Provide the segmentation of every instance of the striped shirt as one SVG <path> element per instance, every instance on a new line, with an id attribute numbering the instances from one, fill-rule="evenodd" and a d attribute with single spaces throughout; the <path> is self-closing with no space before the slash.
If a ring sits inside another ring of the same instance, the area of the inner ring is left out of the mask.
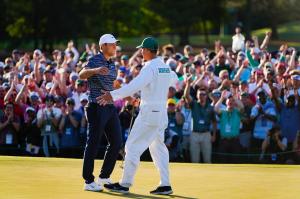
<path id="1" fill-rule="evenodd" d="M 114 62 L 110 60 L 108 61 L 107 61 L 102 53 L 100 53 L 90 58 L 85 68 L 91 68 L 106 67 L 109 69 L 109 73 L 106 75 L 102 75 L 98 74 L 92 76 L 87 79 L 88 83 L 89 90 L 90 90 L 88 98 L 89 102 L 97 103 L 97 102 L 96 98 L 102 94 L 100 90 L 110 91 L 114 90 L 113 84 L 116 79 L 117 75 L 117 71 Z"/>

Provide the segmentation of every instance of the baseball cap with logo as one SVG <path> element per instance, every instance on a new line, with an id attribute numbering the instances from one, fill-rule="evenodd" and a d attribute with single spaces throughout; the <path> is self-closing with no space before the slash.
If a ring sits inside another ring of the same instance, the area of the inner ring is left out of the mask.
<path id="1" fill-rule="evenodd" d="M 143 43 L 135 48 L 144 48 L 152 50 L 157 50 L 158 48 L 158 43 L 156 39 L 152 37 L 148 37 L 146 38 L 141 42 Z"/>
<path id="2" fill-rule="evenodd" d="M 167 105 L 171 104 L 176 105 L 176 100 L 172 98 L 169 98 L 167 101 Z"/>
<path id="3" fill-rule="evenodd" d="M 120 41 L 118 40 L 111 34 L 105 34 L 101 36 L 99 40 L 99 45 L 102 45 L 106 43 L 110 44 L 113 43 L 117 43 Z"/>

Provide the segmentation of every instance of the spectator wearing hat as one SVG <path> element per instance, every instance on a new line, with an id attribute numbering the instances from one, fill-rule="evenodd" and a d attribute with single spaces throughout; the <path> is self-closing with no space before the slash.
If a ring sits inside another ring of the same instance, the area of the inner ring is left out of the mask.
<path id="1" fill-rule="evenodd" d="M 4 114 L 1 116 L 0 121 L 0 146 L 6 148 L 10 148 L 12 147 L 17 148 L 20 138 L 20 128 L 21 122 L 19 117 L 15 114 L 14 113 L 14 104 L 8 101 L 5 105 L 4 110 Z M 6 151 L 4 151 L 4 154 L 11 154 L 15 154 L 15 152 L 9 151 L 9 149 Z"/>
<path id="2" fill-rule="evenodd" d="M 52 66 L 47 66 L 43 72 L 43 76 L 42 77 L 41 82 L 37 82 L 38 86 L 42 89 L 43 89 L 44 92 L 47 93 L 46 87 L 47 83 L 52 83 L 53 85 L 53 71 L 51 67 Z M 37 76 L 37 73 L 35 73 L 35 76 Z M 49 87 L 48 88 L 49 90 Z"/>
<path id="3" fill-rule="evenodd" d="M 280 114 L 279 118 L 280 118 L 279 122 L 281 130 L 283 136 L 287 138 L 287 150 L 292 150 L 293 148 L 293 144 L 295 140 L 297 135 L 297 131 L 299 131 L 300 129 L 300 97 L 296 89 L 294 92 L 290 92 L 288 95 L 286 100 L 282 102 L 277 93 L 275 92 L 272 93 L 273 97 L 272 99 L 274 100 L 276 107 L 277 110 Z M 285 159 L 292 158 L 291 155 L 287 155 Z"/>
<path id="4" fill-rule="evenodd" d="M 84 94 L 80 95 L 80 105 L 78 109 L 74 109 L 77 110 L 83 117 L 85 114 L 85 113 L 84 109 L 88 102 L 88 97 L 87 93 L 82 93 Z"/>
<path id="5" fill-rule="evenodd" d="M 247 41 L 245 44 L 246 54 L 247 60 L 248 60 L 251 67 L 254 68 L 258 68 L 258 67 L 260 63 L 259 61 L 260 57 L 260 52 L 261 52 L 258 46 L 254 47 L 255 48 L 250 48 L 250 41 Z"/>
<path id="6" fill-rule="evenodd" d="M 75 72 L 71 72 L 69 76 L 69 80 L 68 91 L 68 95 L 69 95 L 75 90 L 76 82 L 79 78 L 79 74 Z"/>
<path id="7" fill-rule="evenodd" d="M 227 154 L 237 154 L 241 152 L 241 149 L 239 137 L 240 132 L 241 114 L 243 113 L 244 109 L 243 103 L 239 100 L 237 95 L 232 95 L 229 91 L 224 90 L 221 95 L 221 97 L 214 107 L 215 112 L 219 115 L 220 119 L 220 136 L 221 138 L 219 146 L 219 153 L 226 153 L 221 155 L 221 162 L 227 162 L 235 163 L 240 160 L 235 156 L 231 156 Z M 224 100 L 226 100 L 226 110 L 221 110 L 220 107 Z"/>
<path id="8" fill-rule="evenodd" d="M 249 93 L 253 95 L 257 96 L 259 92 L 263 91 L 267 93 L 269 97 L 270 95 L 271 97 L 271 91 L 269 86 L 266 82 L 265 84 L 265 77 L 263 71 L 260 69 L 258 69 L 254 71 L 255 78 L 255 82 L 249 84 Z"/>
<path id="9" fill-rule="evenodd" d="M 37 116 L 37 124 L 38 126 L 41 130 L 41 134 L 43 138 L 43 151 L 45 156 L 48 157 L 54 153 L 54 155 L 59 153 L 59 140 L 58 133 L 59 121 L 61 117 L 62 113 L 61 109 L 54 107 L 54 97 L 55 96 L 47 94 L 45 99 L 46 103 L 46 107 L 43 108 L 38 111 Z M 56 151 L 50 150 L 49 152 L 49 146 L 51 147 L 54 145 L 56 149 Z"/>
<path id="10" fill-rule="evenodd" d="M 56 95 L 55 97 L 54 95 L 54 107 L 59 109 L 63 111 L 65 108 L 65 98 L 61 96 Z"/>
<path id="11" fill-rule="evenodd" d="M 193 62 L 194 60 L 194 55 L 195 55 L 193 47 L 190 45 L 185 45 L 183 50 L 185 58 L 186 57 L 187 57 L 189 62 Z"/>
<path id="12" fill-rule="evenodd" d="M 8 64 L 5 64 L 3 68 L 3 80 L 7 81 L 8 83 L 11 77 L 11 72 L 12 66 Z"/>
<path id="13" fill-rule="evenodd" d="M 220 141 L 220 118 L 216 113 L 216 123 L 217 127 L 216 136 L 215 142 L 211 143 L 213 144 L 213 151 L 214 151 L 218 150 Z M 221 91 L 219 89 L 215 89 L 210 93 L 209 97 L 211 101 L 211 106 L 214 107 L 221 97 Z M 221 104 L 219 108 L 221 109 L 219 110 L 226 110 L 226 106 L 223 104 Z M 213 129 L 213 125 L 211 125 L 211 132 Z"/>
<path id="14" fill-rule="evenodd" d="M 169 137 L 169 141 L 171 141 L 171 143 L 166 143 L 167 146 L 169 150 L 170 160 L 177 160 L 177 158 L 179 158 L 181 154 L 179 154 L 180 151 L 179 144 L 182 140 L 182 129 L 184 121 L 184 117 L 177 105 L 176 100 L 172 98 L 169 98 L 167 102 L 168 109 L 168 125 L 167 130 L 165 136 Z M 176 134 L 176 138 L 174 137 Z"/>
<path id="15" fill-rule="evenodd" d="M 74 45 L 74 43 L 72 40 L 68 42 L 67 47 L 65 50 L 65 58 L 66 56 L 68 66 L 72 69 L 74 69 L 79 59 L 79 54 L 77 50 Z"/>
<path id="16" fill-rule="evenodd" d="M 180 100 L 179 105 L 181 110 L 181 114 L 182 114 L 184 118 L 184 122 L 182 126 L 182 137 L 181 148 L 183 157 L 185 162 L 189 162 L 191 161 L 190 148 L 190 137 L 192 133 L 192 111 L 190 105 L 184 97 Z"/>
<path id="17" fill-rule="evenodd" d="M 62 63 L 62 57 L 63 59 L 62 54 L 62 52 L 60 50 L 56 49 L 52 52 L 52 65 L 56 65 L 56 66 L 60 65 L 61 61 Z"/>
<path id="18" fill-rule="evenodd" d="M 129 56 L 127 55 L 122 55 L 121 58 L 121 66 L 124 66 L 126 69 L 127 70 L 126 74 L 128 74 L 130 70 L 129 61 Z"/>
<path id="19" fill-rule="evenodd" d="M 24 115 L 24 119 L 26 122 L 28 118 L 28 114 L 26 113 L 26 109 L 30 106 L 35 109 L 36 113 L 40 108 L 40 104 L 41 106 L 39 94 L 36 92 L 29 92 L 28 87 L 29 80 L 28 76 L 25 76 L 24 79 L 24 85 L 17 95 L 15 100 L 16 104 L 18 104 L 23 111 Z M 29 97 L 27 97 L 27 94 L 29 94 Z"/>
<path id="20" fill-rule="evenodd" d="M 24 124 L 22 128 L 22 131 L 26 141 L 26 146 L 25 150 L 28 155 L 35 156 L 39 155 L 41 140 L 41 131 L 39 127 L 38 129 L 37 122 L 36 111 L 34 107 L 27 107 L 25 112 L 27 117 L 27 119 Z"/>
<path id="21" fill-rule="evenodd" d="M 21 57 L 21 52 L 17 49 L 15 49 L 13 50 L 11 56 L 12 54 L 12 59 L 15 65 L 18 61 L 19 61 Z"/>
<path id="22" fill-rule="evenodd" d="M 285 163 L 285 158 L 281 153 L 286 151 L 287 149 L 287 138 L 283 136 L 282 136 L 280 127 L 279 126 L 275 126 L 268 130 L 268 131 L 267 135 L 262 144 L 262 152 L 259 160 L 265 163 L 281 164 Z"/>
<path id="23" fill-rule="evenodd" d="M 174 45 L 170 44 L 166 44 L 168 45 L 164 45 L 162 48 L 163 52 L 162 53 L 163 56 L 167 56 L 168 58 L 172 58 L 175 53 L 175 49 Z"/>
<path id="24" fill-rule="evenodd" d="M 80 146 L 79 134 L 81 118 L 82 117 L 79 112 L 74 109 L 75 107 L 75 100 L 72 98 L 67 98 L 66 103 L 66 108 L 64 112 L 62 112 L 62 117 L 60 121 L 59 127 L 60 135 L 60 148 L 61 150 L 60 155 L 65 156 L 69 154 L 76 154 L 77 152 L 77 156 L 78 158 L 81 153 Z"/>
<path id="25" fill-rule="evenodd" d="M 219 76 L 219 73 L 223 70 L 227 70 L 230 77 L 230 75 L 235 66 L 235 63 L 227 54 L 224 47 L 222 47 L 220 51 L 218 53 L 210 62 L 211 64 L 215 66 L 214 69 L 214 74 L 217 76 Z M 228 61 L 228 64 L 225 62 Z"/>
<path id="26" fill-rule="evenodd" d="M 20 104 L 16 103 L 15 99 L 16 99 L 18 92 L 16 90 L 16 85 L 15 81 L 12 81 L 11 85 L 10 86 L 5 95 L 4 100 L 5 103 L 10 102 L 8 103 L 13 103 L 14 105 L 14 111 L 15 115 L 16 115 L 20 118 L 22 119 L 23 115 L 23 112 L 20 106 Z"/>
<path id="27" fill-rule="evenodd" d="M 80 113 L 81 117 L 80 128 L 79 135 L 81 143 L 79 144 L 83 147 L 84 147 L 86 143 L 87 133 L 87 122 L 85 108 L 87 106 L 88 102 L 88 95 L 86 94 L 84 94 L 80 96 L 80 101 L 81 105 L 79 109 L 77 111 Z"/>
<path id="28" fill-rule="evenodd" d="M 168 64 L 172 70 L 172 71 L 176 71 L 177 65 L 177 61 L 175 59 L 171 58 L 169 58 L 166 62 L 167 66 Z"/>
<path id="29" fill-rule="evenodd" d="M 258 94 L 256 104 L 252 109 L 251 112 L 251 119 L 254 121 L 253 138 L 251 142 L 251 147 L 254 153 L 255 152 L 259 152 L 261 148 L 263 140 L 265 139 L 268 131 L 272 128 L 274 124 L 277 120 L 276 113 L 275 105 L 272 101 L 268 100 L 266 93 L 264 91 L 260 91 Z"/>
<path id="30" fill-rule="evenodd" d="M 184 56 L 181 56 L 179 59 L 177 68 L 176 69 L 176 73 L 181 76 L 182 75 L 184 74 L 183 70 L 185 65 L 189 60 L 188 57 Z"/>
<path id="31" fill-rule="evenodd" d="M 291 82 L 294 89 L 295 90 L 299 91 L 298 92 L 298 95 L 300 95 L 300 70 L 298 74 L 295 74 L 291 76 L 292 82 Z"/>
<path id="32" fill-rule="evenodd" d="M 241 124 L 242 126 L 240 130 L 240 143 L 242 148 L 242 152 L 246 153 L 250 153 L 251 140 L 252 136 L 252 131 L 254 127 L 253 119 L 252 121 L 251 118 L 251 112 L 252 108 L 255 104 L 251 98 L 250 94 L 249 93 L 244 91 L 245 92 L 241 92 L 240 97 L 242 104 L 243 102 L 244 109 L 243 113 L 241 115 Z"/>
<path id="33" fill-rule="evenodd" d="M 243 51 L 245 46 L 245 38 L 242 34 L 241 31 L 241 27 L 237 26 L 235 29 L 235 34 L 232 38 L 232 49 L 234 53 L 236 53 L 240 51 Z"/>
<path id="34" fill-rule="evenodd" d="M 215 114 L 213 108 L 209 103 L 207 97 L 207 92 L 204 90 L 197 89 L 197 95 L 196 93 L 197 100 L 193 100 L 193 99 L 190 95 L 190 85 L 192 81 L 192 77 L 189 77 L 187 81 L 186 86 L 184 91 L 184 95 L 185 99 L 187 99 L 190 104 L 192 112 L 193 128 L 192 133 L 190 137 L 190 145 L 191 161 L 200 163 L 200 153 L 202 153 L 204 163 L 211 163 L 212 147 L 212 142 L 214 142 L 216 138 L 216 130 L 217 132 L 216 119 Z M 213 135 L 211 135 L 210 128 L 211 125 L 213 125 Z"/>
<path id="35" fill-rule="evenodd" d="M 234 73 L 233 81 L 246 81 L 250 79 L 251 75 L 252 68 L 250 67 L 249 66 L 248 60 L 246 60 L 240 57 L 243 57 L 241 54 L 244 52 L 240 52 L 237 59 L 238 67 L 236 68 L 232 74 L 233 75 Z M 244 60 L 241 60 L 242 59 Z"/>
<path id="36" fill-rule="evenodd" d="M 123 83 L 125 77 L 128 73 L 128 72 L 126 68 L 127 67 L 121 66 L 118 71 L 118 77 L 116 77 L 122 80 Z"/>
<path id="37" fill-rule="evenodd" d="M 75 103 L 75 108 L 73 109 L 78 110 L 81 106 L 81 102 L 80 100 L 81 96 L 86 95 L 87 88 L 86 87 L 86 82 L 85 80 L 77 79 L 75 84 L 75 88 L 70 96 L 74 99 Z"/>

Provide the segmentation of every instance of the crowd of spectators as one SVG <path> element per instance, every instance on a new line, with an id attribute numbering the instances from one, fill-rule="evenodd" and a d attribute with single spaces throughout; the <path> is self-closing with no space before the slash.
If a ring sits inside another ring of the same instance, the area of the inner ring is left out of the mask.
<path id="1" fill-rule="evenodd" d="M 220 162 L 225 163 L 257 162 L 268 163 L 300 163 L 300 56 L 296 49 L 283 43 L 278 50 L 269 50 L 268 46 L 271 36 L 271 32 L 267 32 L 261 44 L 255 36 L 248 40 L 241 34 L 241 30 L 238 26 L 232 39 L 232 47 L 225 48 L 220 41 L 216 41 L 213 50 L 205 48 L 195 50 L 190 44 L 185 46 L 182 52 L 171 44 L 162 46 L 158 55 L 178 75 L 178 80 L 169 90 L 167 105 L 169 121 L 168 127 L 165 131 L 165 143 L 169 150 L 171 161 L 199 162 L 210 163 Z M 64 51 L 56 49 L 50 55 L 37 49 L 32 52 L 25 52 L 15 49 L 12 54 L 0 62 L 0 155 L 16 155 L 82 157 L 86 136 L 86 120 L 84 108 L 88 101 L 88 88 L 86 80 L 79 79 L 78 73 L 91 57 L 99 53 L 98 45 L 94 44 L 85 46 L 84 52 L 79 53 L 71 40 Z M 143 60 L 139 49 L 130 56 L 118 46 L 114 60 L 119 74 L 113 85 L 118 88 L 128 83 L 138 75 L 143 66 Z M 121 123 L 124 144 L 128 136 L 133 122 L 138 113 L 139 93 L 135 93 L 134 100 L 126 99 L 115 101 L 115 105 L 118 109 Z"/>

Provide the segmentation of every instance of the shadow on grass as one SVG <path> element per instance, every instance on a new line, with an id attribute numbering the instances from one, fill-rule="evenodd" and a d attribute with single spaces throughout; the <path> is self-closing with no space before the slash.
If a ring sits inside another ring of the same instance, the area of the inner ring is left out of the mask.
<path id="1" fill-rule="evenodd" d="M 132 193 L 126 194 L 110 192 L 100 192 L 100 194 L 104 194 L 108 195 L 113 196 L 124 198 L 128 198 L 143 199 L 156 199 L 167 198 L 171 199 L 175 198 L 182 199 L 196 199 L 198 198 L 184 196 L 178 195 L 173 195 L 159 196 L 160 195 L 154 196 L 153 194 L 153 196 L 138 194 Z"/>

